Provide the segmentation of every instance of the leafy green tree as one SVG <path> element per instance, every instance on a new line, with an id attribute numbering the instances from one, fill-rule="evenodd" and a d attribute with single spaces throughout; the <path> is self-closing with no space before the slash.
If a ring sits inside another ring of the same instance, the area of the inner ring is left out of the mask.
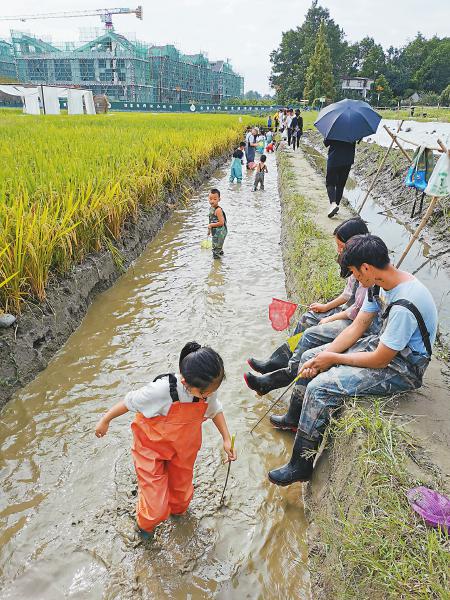
<path id="1" fill-rule="evenodd" d="M 393 94 L 388 81 L 386 77 L 382 74 L 378 76 L 373 85 L 371 94 L 372 98 L 372 103 L 381 106 L 388 106 L 392 104 L 393 98 Z"/>
<path id="2" fill-rule="evenodd" d="M 307 98 L 311 105 L 316 98 L 325 97 L 329 99 L 333 99 L 335 94 L 335 90 L 330 49 L 327 43 L 324 21 L 319 28 L 315 49 L 310 61 L 307 71 L 304 92 L 304 97 Z"/>
<path id="3" fill-rule="evenodd" d="M 442 92 L 440 96 L 440 103 L 445 106 L 449 106 L 450 104 L 450 83 Z"/>
<path id="4" fill-rule="evenodd" d="M 433 68 L 428 60 L 430 55 L 435 51 L 443 40 L 435 37 L 428 40 L 419 32 L 413 40 L 400 49 L 396 49 L 392 54 L 391 58 L 387 63 L 385 73 L 396 96 L 407 97 L 411 96 L 411 90 L 416 91 L 423 89 L 424 79 L 426 76 L 424 66 L 427 65 L 426 70 Z M 441 91 L 447 82 L 443 83 L 441 75 L 440 87 L 434 91 Z M 447 63 L 450 59 L 447 55 Z M 445 64 L 442 65 L 445 70 Z"/>
<path id="5" fill-rule="evenodd" d="M 318 0 L 313 1 L 301 26 L 283 33 L 280 47 L 271 53 L 272 70 L 270 82 L 276 91 L 278 99 L 282 103 L 290 99 L 302 99 L 307 69 L 315 48 L 315 43 L 321 22 L 324 22 L 327 41 L 331 54 L 334 78 L 337 84 L 340 77 L 349 71 L 352 61 L 352 54 L 349 50 L 349 45 L 344 40 L 344 32 L 330 16 L 329 11 L 318 5 Z"/>
<path id="6" fill-rule="evenodd" d="M 427 92 L 420 97 L 420 104 L 426 106 L 437 106 L 440 102 L 440 95 L 435 92 Z"/>
<path id="7" fill-rule="evenodd" d="M 359 42 L 353 45 L 354 51 L 354 58 L 353 67 L 355 72 L 352 74 L 365 77 L 374 77 L 385 71 L 386 59 L 382 46 L 376 43 L 372 37 L 365 37 Z"/>
<path id="8" fill-rule="evenodd" d="M 425 60 L 417 65 L 419 67 L 416 71 L 413 78 L 416 82 L 419 89 L 440 93 L 446 86 L 450 80 L 450 38 L 445 38 L 438 41 L 435 39 L 430 40 L 431 43 L 430 50 Z"/>
<path id="9" fill-rule="evenodd" d="M 258 91 L 254 90 L 249 90 L 249 91 L 245 93 L 244 98 L 248 100 L 258 100 L 262 98 L 261 94 Z"/>

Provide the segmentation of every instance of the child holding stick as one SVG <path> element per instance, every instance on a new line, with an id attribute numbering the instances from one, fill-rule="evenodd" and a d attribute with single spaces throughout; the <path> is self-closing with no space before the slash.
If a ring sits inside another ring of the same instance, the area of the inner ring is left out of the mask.
<path id="1" fill-rule="evenodd" d="M 132 454 L 138 480 L 137 524 L 142 534 L 147 537 L 159 523 L 165 520 L 172 514 L 179 515 L 186 511 L 193 496 L 193 468 L 202 440 L 202 422 L 210 417 L 223 438 L 223 445 L 228 461 L 234 461 L 236 456 L 220 402 L 217 398 L 217 391 L 225 376 L 223 361 L 218 353 L 208 347 L 201 347 L 197 342 L 189 342 L 182 349 L 179 360 L 179 376 L 172 373 L 160 375 L 141 389 L 128 393 L 123 400 L 110 409 L 97 423 L 95 433 L 97 437 L 106 436 L 111 420 L 130 411 L 137 413 L 132 424 L 133 439 Z"/>
<path id="2" fill-rule="evenodd" d="M 227 221 L 225 213 L 219 204 L 221 198 L 219 189 L 214 188 L 210 190 L 208 201 L 209 200 L 210 205 L 209 218 L 208 235 L 212 234 L 212 250 L 214 259 L 220 259 L 223 254 L 224 254 L 223 249 L 224 242 L 228 232 L 227 227 Z"/>

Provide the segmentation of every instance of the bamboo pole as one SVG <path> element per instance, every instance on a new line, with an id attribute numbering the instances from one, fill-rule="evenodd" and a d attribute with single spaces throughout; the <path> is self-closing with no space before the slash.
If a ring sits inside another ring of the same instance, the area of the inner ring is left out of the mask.
<path id="1" fill-rule="evenodd" d="M 376 173 L 373 178 L 371 183 L 361 204 L 358 210 L 357 209 L 357 214 L 360 214 L 370 194 L 381 171 L 394 144 L 394 139 L 392 139 L 389 147 L 382 160 Z M 397 134 L 401 129 L 401 127 L 404 121 L 403 119 L 399 124 L 397 130 Z"/>
<path id="2" fill-rule="evenodd" d="M 385 124 L 384 127 L 387 132 L 392 139 L 397 145 L 410 164 L 412 160 L 412 159 L 398 141 L 397 136 L 393 134 L 392 133 L 387 127 Z"/>
<path id="3" fill-rule="evenodd" d="M 438 138 L 437 142 L 440 147 L 440 151 L 444 152 L 442 153 L 447 153 L 448 151 L 448 150 L 441 140 L 439 139 Z"/>
<path id="4" fill-rule="evenodd" d="M 420 223 L 410 240 L 399 260 L 396 266 L 398 269 L 399 267 L 408 253 L 414 243 L 418 237 L 420 233 L 427 223 L 430 217 L 439 198 L 434 195 L 431 199 L 430 204 L 427 210 Z"/>

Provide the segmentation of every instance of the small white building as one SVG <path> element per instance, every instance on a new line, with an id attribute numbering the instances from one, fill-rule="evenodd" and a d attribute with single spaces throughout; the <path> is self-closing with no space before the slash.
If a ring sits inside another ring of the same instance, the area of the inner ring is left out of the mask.
<path id="1" fill-rule="evenodd" d="M 362 96 L 365 100 L 366 99 L 368 91 L 370 91 L 371 87 L 374 82 L 374 80 L 367 77 L 352 77 L 348 76 L 341 79 L 341 87 L 345 95 L 346 92 L 350 91 L 355 92 Z"/>

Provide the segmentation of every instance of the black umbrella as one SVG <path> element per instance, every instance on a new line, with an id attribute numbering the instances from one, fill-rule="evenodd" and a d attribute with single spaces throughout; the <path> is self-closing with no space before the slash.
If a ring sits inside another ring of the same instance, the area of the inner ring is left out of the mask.
<path id="1" fill-rule="evenodd" d="M 376 132 L 381 118 L 379 114 L 375 112 L 369 104 L 359 100 L 345 99 L 328 106 L 321 110 L 317 119 L 314 124 L 325 139 L 349 142 L 354 142 L 363 138 Z"/>

